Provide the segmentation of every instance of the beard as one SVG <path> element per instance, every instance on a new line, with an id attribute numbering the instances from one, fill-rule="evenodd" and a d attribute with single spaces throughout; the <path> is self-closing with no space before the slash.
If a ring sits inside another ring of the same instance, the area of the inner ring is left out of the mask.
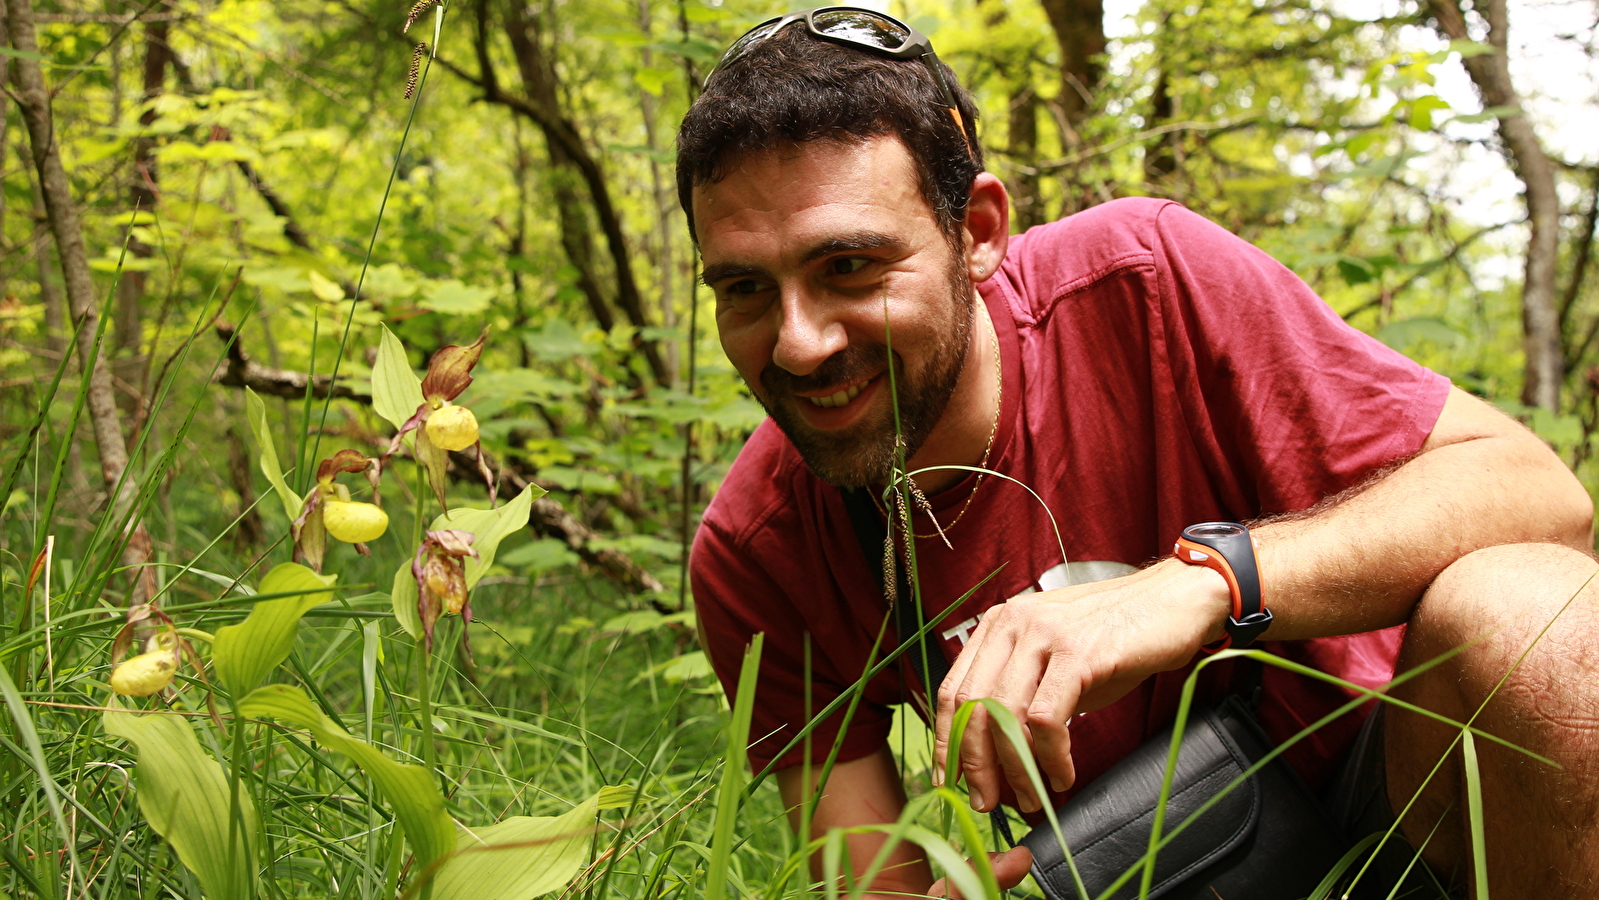
<path id="1" fill-rule="evenodd" d="M 760 390 L 751 390 L 818 478 L 840 488 L 856 488 L 887 481 L 897 460 L 893 406 L 866 415 L 848 429 L 821 432 L 808 424 L 796 406 L 809 402 L 797 393 L 857 382 L 877 373 L 887 376 L 888 348 L 882 343 L 849 344 L 806 376 L 796 376 L 771 363 L 760 373 Z M 892 354 L 894 385 L 897 389 L 901 437 L 907 462 L 920 449 L 943 414 L 965 364 L 974 316 L 974 294 L 971 279 L 955 253 L 945 275 L 951 298 L 917 369 L 910 372 L 898 350 Z"/>

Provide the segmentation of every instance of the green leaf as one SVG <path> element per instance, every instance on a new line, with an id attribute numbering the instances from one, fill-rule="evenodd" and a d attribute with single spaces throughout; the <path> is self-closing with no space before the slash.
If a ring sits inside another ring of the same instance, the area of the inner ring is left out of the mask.
<path id="1" fill-rule="evenodd" d="M 476 535 L 472 547 L 478 552 L 478 558 L 468 557 L 465 562 L 466 583 L 469 589 L 473 588 L 494 562 L 497 548 L 504 538 L 527 527 L 533 501 L 546 493 L 545 489 L 530 483 L 515 499 L 496 509 L 458 508 L 436 518 L 430 527 L 434 530 L 449 529 L 465 530 Z M 405 570 L 409 574 L 409 562 Z"/>
<path id="2" fill-rule="evenodd" d="M 229 781 L 221 765 L 201 746 L 191 725 L 183 717 L 163 714 L 139 715 L 126 711 L 109 709 L 101 716 L 106 733 L 129 740 L 137 749 L 138 763 L 133 772 L 139 805 L 151 827 L 171 845 L 184 865 L 195 875 L 207 900 L 246 900 L 256 876 L 255 848 L 259 848 L 257 816 L 249 794 L 240 791 L 241 822 L 230 823 Z M 234 838 L 229 848 L 230 831 Z"/>
<path id="3" fill-rule="evenodd" d="M 1485 55 L 1491 55 L 1499 52 L 1490 45 L 1466 39 L 1450 40 L 1448 49 L 1459 54 L 1464 58 Z"/>
<path id="4" fill-rule="evenodd" d="M 626 806 L 631 802 L 633 791 L 627 788 L 606 787 L 565 814 L 552 817 L 512 817 L 492 826 L 460 830 L 455 855 L 442 866 L 434 883 L 434 900 L 517 900 L 538 896 L 566 886 L 587 861 L 599 809 Z"/>
<path id="5" fill-rule="evenodd" d="M 419 305 L 435 312 L 452 315 L 472 315 L 482 312 L 488 308 L 495 294 L 494 289 L 470 286 L 456 279 L 448 279 L 431 283 L 427 288 Z"/>
<path id="6" fill-rule="evenodd" d="M 300 497 L 292 491 L 283 476 L 272 436 L 266 416 L 264 401 L 252 390 L 246 387 L 246 410 L 250 428 L 258 446 L 260 468 L 282 503 L 288 520 L 292 522 L 299 517 L 302 502 Z"/>
<path id="7" fill-rule="evenodd" d="M 1485 844 L 1485 829 L 1480 770 L 1474 736 L 1470 730 L 1463 730 L 1463 767 L 1466 785 L 1467 813 L 1473 865 L 1474 896 L 1480 900 L 1490 900 Z"/>
<path id="8" fill-rule="evenodd" d="M 293 562 L 277 565 L 264 577 L 258 590 L 259 595 L 292 594 L 283 598 L 258 601 L 244 622 L 220 628 L 216 633 L 212 648 L 214 664 L 224 683 L 236 699 L 255 689 L 291 652 L 300 620 L 310 609 L 333 600 L 332 592 L 327 590 L 337 579 L 336 575 L 320 575 L 305 566 Z"/>
<path id="9" fill-rule="evenodd" d="M 395 574 L 391 590 L 391 607 L 396 621 L 403 630 L 414 639 L 420 639 L 423 633 L 417 607 L 419 593 L 412 567 L 412 559 L 408 558 L 401 563 Z"/>
<path id="10" fill-rule="evenodd" d="M 329 749 L 347 756 L 365 772 L 394 812 L 417 859 L 417 870 L 421 872 L 453 851 L 455 842 L 455 824 L 445 810 L 443 798 L 431 773 L 422 767 L 396 763 L 376 748 L 350 735 L 315 706 L 302 690 L 291 685 L 274 684 L 259 688 L 239 702 L 237 709 L 240 714 L 254 718 L 271 718 L 290 723 L 309 730 L 318 742 Z"/>
<path id="11" fill-rule="evenodd" d="M 1370 261 L 1358 257 L 1348 256 L 1340 256 L 1337 261 L 1337 267 L 1341 276 L 1347 284 L 1353 286 L 1369 282 L 1378 275 L 1379 271 Z"/>
<path id="12" fill-rule="evenodd" d="M 1441 98 L 1434 95 L 1427 95 L 1416 98 L 1411 104 L 1410 121 L 1412 126 L 1421 130 L 1431 130 L 1434 125 L 1433 112 L 1439 110 L 1446 110 L 1451 108 L 1449 104 Z"/>
<path id="13" fill-rule="evenodd" d="M 727 742 L 717 797 L 707 881 L 704 890 L 704 900 L 723 900 L 726 893 L 727 875 L 746 771 L 748 736 L 752 718 L 755 690 L 764 640 L 764 633 L 756 633 L 746 649 L 731 715 L 727 728 Z"/>
<path id="14" fill-rule="evenodd" d="M 397 430 L 414 414 L 424 401 L 420 380 L 410 366 L 403 345 L 386 327 L 381 327 L 380 341 L 371 377 L 374 410 Z"/>

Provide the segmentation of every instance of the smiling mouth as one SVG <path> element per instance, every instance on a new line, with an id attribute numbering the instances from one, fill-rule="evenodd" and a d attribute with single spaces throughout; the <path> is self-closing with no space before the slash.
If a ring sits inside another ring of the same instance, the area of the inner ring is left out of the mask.
<path id="1" fill-rule="evenodd" d="M 867 379 L 842 389 L 830 395 L 818 397 L 804 397 L 813 405 L 823 408 L 832 408 L 843 407 L 857 397 L 865 387 L 869 385 L 872 379 Z"/>

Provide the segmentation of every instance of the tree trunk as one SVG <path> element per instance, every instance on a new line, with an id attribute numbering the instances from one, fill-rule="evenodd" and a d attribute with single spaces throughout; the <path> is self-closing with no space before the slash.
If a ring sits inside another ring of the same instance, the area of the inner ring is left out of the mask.
<path id="1" fill-rule="evenodd" d="M 39 63 L 31 0 L 0 0 L 16 54 L 14 75 L 19 111 L 29 134 L 33 167 L 37 171 L 47 217 L 58 249 L 80 357 L 85 364 L 94 355 L 86 399 L 100 459 L 103 480 L 111 497 L 111 514 L 120 520 L 132 507 L 137 495 L 137 479 L 123 477 L 130 462 L 104 354 L 95 355 L 100 315 L 92 284 L 78 215 L 54 137 L 49 95 Z M 133 521 L 123 555 L 124 565 L 142 566 L 150 560 L 152 543 L 142 523 Z M 143 568 L 144 577 L 136 579 L 132 600 L 138 604 L 150 596 L 155 583 L 151 569 Z"/>
<path id="2" fill-rule="evenodd" d="M 1554 169 L 1537 136 L 1530 118 L 1520 110 L 1521 101 L 1511 81 L 1508 66 L 1508 20 L 1505 0 L 1486 0 L 1487 38 L 1495 53 L 1466 57 L 1463 62 L 1486 107 L 1511 108 L 1498 117 L 1498 129 L 1508 159 L 1524 184 L 1530 234 L 1525 263 L 1522 308 L 1525 372 L 1521 403 L 1554 411 L 1559 410 L 1563 363 L 1556 295 L 1560 211 Z M 1470 40 L 1460 0 L 1428 0 L 1438 30 L 1450 40 Z"/>
<path id="3" fill-rule="evenodd" d="M 116 350 L 112 371 L 125 386 L 141 385 L 144 359 L 141 355 L 142 329 L 141 309 L 146 294 L 147 273 L 141 265 L 124 269 L 120 275 L 117 287 L 117 308 L 113 326 L 113 345 Z M 128 188 L 129 209 L 153 214 L 158 200 L 158 183 L 154 160 L 154 139 L 142 133 L 133 140 L 133 172 Z M 145 55 L 143 69 L 142 100 L 146 104 L 162 95 L 170 49 L 168 44 L 169 22 L 164 16 L 145 25 Z M 128 256 L 136 260 L 149 260 L 153 255 L 153 248 L 132 234 L 136 224 L 129 223 L 126 236 Z M 142 129 L 148 129 L 156 120 L 157 114 L 153 106 L 142 110 L 139 120 Z M 129 396 L 125 408 L 131 411 L 137 408 L 138 398 Z"/>
<path id="4" fill-rule="evenodd" d="M 1100 58 L 1107 48 L 1103 25 L 1103 0 L 1042 0 L 1042 4 L 1056 37 L 1060 50 L 1061 89 L 1058 101 L 1066 119 L 1074 127 L 1086 118 L 1095 106 L 1094 93 L 1099 84 L 1103 70 Z"/>
<path id="5" fill-rule="evenodd" d="M 1062 131 L 1064 148 L 1071 154 L 1084 148 L 1079 128 L 1096 106 L 1095 94 L 1103 72 L 1101 58 L 1106 49 L 1102 0 L 1041 0 L 1059 47 L 1061 87 L 1056 103 L 1056 119 Z M 1070 166 L 1060 172 L 1064 192 L 1063 213 L 1070 214 L 1099 202 L 1091 185 L 1082 184 L 1078 166 Z"/>
<path id="6" fill-rule="evenodd" d="M 39 295 L 44 307 L 46 347 L 54 353 L 65 353 L 67 348 L 65 306 L 57 284 L 50 252 L 49 221 L 31 158 L 21 142 L 17 146 L 17 156 L 28 179 L 30 196 L 32 200 L 30 223 L 30 242 L 38 274 Z M 0 39 L 0 47 L 6 43 Z"/>
<path id="7" fill-rule="evenodd" d="M 505 29 L 523 82 L 526 98 L 515 97 L 502 92 L 493 73 L 488 38 L 489 9 L 486 0 L 476 3 L 476 47 L 481 76 L 476 81 L 485 91 L 487 100 L 503 104 L 532 120 L 544 134 L 553 164 L 568 163 L 586 189 L 613 268 L 617 304 L 634 327 L 642 330 L 650 324 L 636 280 L 620 216 L 612 198 L 599 160 L 590 152 L 575 122 L 567 116 L 560 103 L 560 83 L 553 59 L 541 44 L 537 17 L 529 18 L 520 2 L 508 4 Z M 636 338 L 635 345 L 645 357 L 652 377 L 658 384 L 671 384 L 671 375 L 655 341 Z M 563 216 L 567 212 L 565 203 L 560 203 Z"/>

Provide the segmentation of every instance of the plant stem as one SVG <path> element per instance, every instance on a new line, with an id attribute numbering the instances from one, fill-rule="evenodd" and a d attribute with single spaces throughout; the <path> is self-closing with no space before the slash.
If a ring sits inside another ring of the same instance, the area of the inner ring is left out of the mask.
<path id="1" fill-rule="evenodd" d="M 242 815 L 240 794 L 243 766 L 245 723 L 236 713 L 231 730 L 232 745 L 229 755 L 230 804 L 229 817 L 228 850 L 231 870 L 236 873 L 242 870 L 238 854 L 241 838 L 247 849 L 249 836 L 242 833 L 240 828 Z M 243 868 L 248 895 L 254 896 L 253 864 L 246 851 Z"/>

